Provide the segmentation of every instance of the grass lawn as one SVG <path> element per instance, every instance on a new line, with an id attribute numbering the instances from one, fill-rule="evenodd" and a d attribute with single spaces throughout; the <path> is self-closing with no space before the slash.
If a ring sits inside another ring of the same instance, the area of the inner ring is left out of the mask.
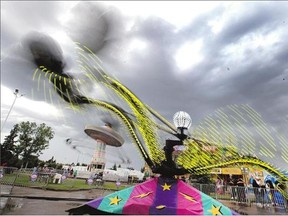
<path id="1" fill-rule="evenodd" d="M 103 186 L 101 186 L 91 185 L 87 184 L 85 179 L 79 179 L 69 178 L 65 179 L 62 183 L 58 184 L 52 183 L 51 180 L 48 184 L 44 181 L 40 182 L 38 181 L 32 182 L 30 176 L 32 174 L 26 173 L 19 173 L 18 176 L 16 172 L 12 174 L 6 174 L 0 179 L 0 183 L 3 184 L 7 184 L 12 185 L 14 181 L 14 185 L 16 186 L 33 187 L 50 189 L 53 190 L 74 190 L 89 189 L 98 188 L 108 190 L 117 190 L 117 188 L 115 182 L 105 182 Z M 125 186 L 120 186 L 119 189 L 120 190 L 125 188 Z"/>
<path id="2" fill-rule="evenodd" d="M 103 186 L 90 185 L 85 182 L 87 181 L 83 179 L 79 179 L 67 178 L 61 184 L 57 184 L 49 183 L 46 188 L 48 189 L 59 190 L 72 190 L 89 189 L 98 188 L 102 189 L 111 190 L 117 190 L 116 184 L 113 182 L 105 182 Z M 119 190 L 126 188 L 123 186 L 118 188 L 120 189 Z"/>

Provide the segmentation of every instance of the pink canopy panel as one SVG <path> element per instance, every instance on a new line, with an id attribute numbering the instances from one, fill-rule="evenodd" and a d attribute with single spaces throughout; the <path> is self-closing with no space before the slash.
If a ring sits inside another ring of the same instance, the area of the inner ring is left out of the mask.
<path id="1" fill-rule="evenodd" d="M 169 215 L 237 215 L 239 214 L 225 206 L 223 204 L 209 196 L 199 191 L 183 181 L 172 178 L 159 177 L 157 178 L 153 178 L 143 183 L 136 185 L 97 199 L 90 201 L 79 207 L 67 210 L 71 214 L 122 214 L 145 215 L 156 215 L 160 214 Z"/>

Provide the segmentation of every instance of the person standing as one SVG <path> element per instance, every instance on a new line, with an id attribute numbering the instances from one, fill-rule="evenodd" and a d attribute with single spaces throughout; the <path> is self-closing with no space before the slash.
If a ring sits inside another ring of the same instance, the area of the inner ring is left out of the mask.
<path id="1" fill-rule="evenodd" d="M 274 207 L 275 203 L 274 192 L 274 188 L 273 184 L 271 180 L 267 180 L 265 184 L 266 189 L 265 200 L 266 201 L 265 205 L 268 206 L 269 206 L 270 201 L 271 203 Z"/>
<path id="2" fill-rule="evenodd" d="M 217 178 L 216 184 L 217 194 L 222 194 L 222 188 L 223 190 L 222 182 L 220 178 Z"/>
<path id="3" fill-rule="evenodd" d="M 237 182 L 237 194 L 238 202 L 242 203 L 243 201 L 243 204 L 246 200 L 245 191 L 245 186 L 243 181 L 242 178 L 239 178 Z"/>
<path id="4" fill-rule="evenodd" d="M 73 177 L 76 178 L 77 177 L 77 173 L 78 173 L 76 169 L 75 170 L 73 173 Z"/>
<path id="5" fill-rule="evenodd" d="M 252 185 L 256 201 L 256 205 L 259 206 L 257 205 L 261 205 L 261 198 L 260 189 L 261 191 L 260 187 L 260 183 L 259 179 L 258 181 L 259 177 L 256 182 L 256 179 L 253 179 Z"/>
<path id="6" fill-rule="evenodd" d="M 234 198 L 236 201 L 236 194 L 237 196 L 236 191 L 236 187 L 235 189 L 236 185 L 235 182 L 232 175 L 231 175 L 228 181 L 229 187 L 230 187 L 231 197 L 232 201 Z"/>

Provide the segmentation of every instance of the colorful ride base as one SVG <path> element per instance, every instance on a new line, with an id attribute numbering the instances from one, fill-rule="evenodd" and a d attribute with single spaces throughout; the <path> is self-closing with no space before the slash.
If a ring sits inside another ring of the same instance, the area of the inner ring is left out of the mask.
<path id="1" fill-rule="evenodd" d="M 181 180 L 164 177 L 156 177 L 158 178 L 153 178 L 143 183 L 136 185 L 97 199 L 88 202 L 78 207 L 67 210 L 70 214 L 102 214 L 147 215 L 223 215 L 240 215 L 218 201 L 194 188 Z"/>

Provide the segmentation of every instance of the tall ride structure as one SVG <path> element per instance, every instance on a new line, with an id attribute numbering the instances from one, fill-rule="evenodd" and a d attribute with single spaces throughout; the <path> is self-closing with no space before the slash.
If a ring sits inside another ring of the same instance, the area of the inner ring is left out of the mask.
<path id="1" fill-rule="evenodd" d="M 90 171 L 102 172 L 104 170 L 106 161 L 105 160 L 105 153 L 106 145 L 110 145 L 115 147 L 119 147 L 123 145 L 124 141 L 124 140 L 117 132 L 112 129 L 111 124 L 106 123 L 105 126 L 99 127 L 91 125 L 87 125 L 85 128 L 84 132 L 93 139 L 97 142 L 97 145 L 91 161 L 90 167 Z"/>

